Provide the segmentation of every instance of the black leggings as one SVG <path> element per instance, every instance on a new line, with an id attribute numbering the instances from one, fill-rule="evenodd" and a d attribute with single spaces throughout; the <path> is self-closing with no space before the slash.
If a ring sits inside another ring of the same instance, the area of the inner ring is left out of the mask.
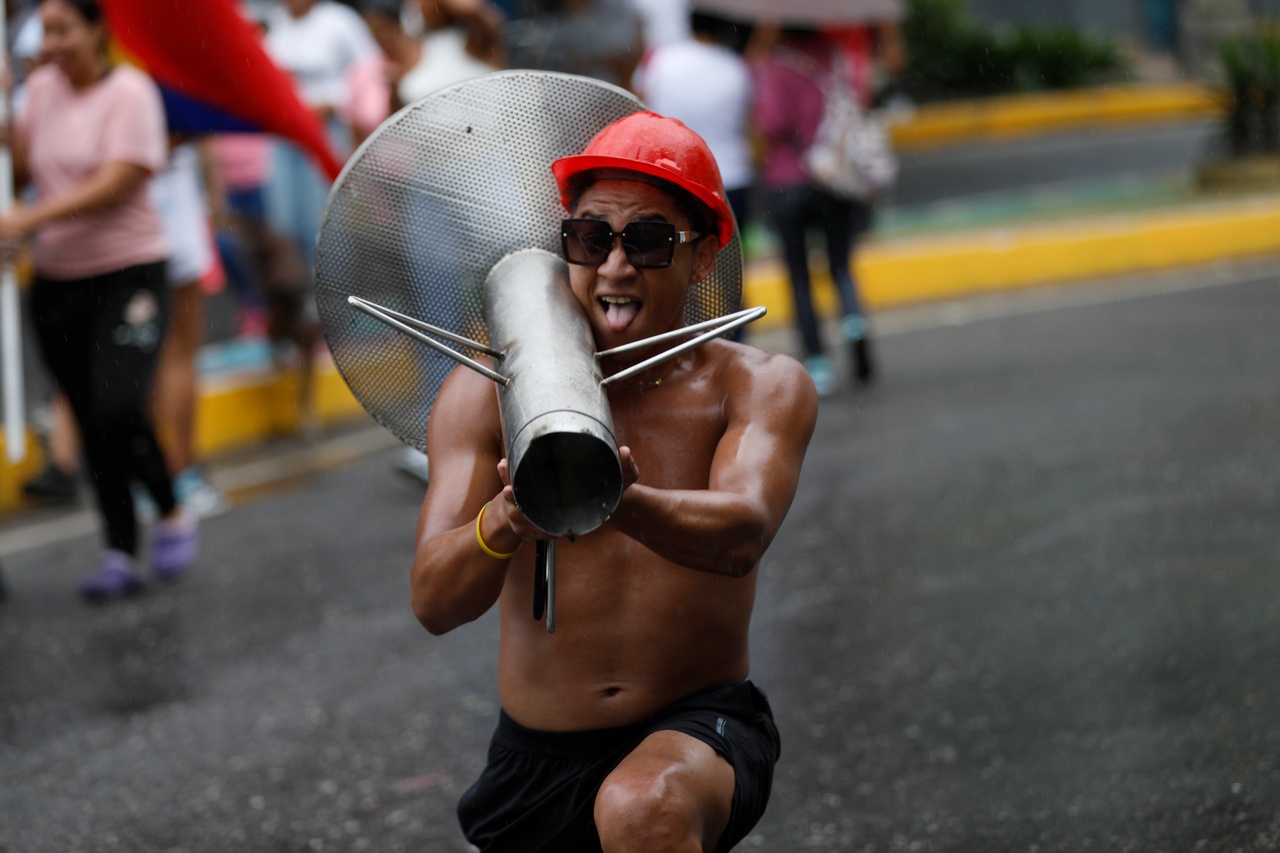
<path id="1" fill-rule="evenodd" d="M 69 400 L 77 421 L 109 548 L 137 555 L 138 529 L 131 491 L 133 479 L 140 480 L 151 493 L 162 516 L 173 511 L 175 503 L 170 476 L 146 412 L 151 383 L 168 318 L 169 301 L 164 262 L 145 264 L 82 280 L 50 280 L 37 275 L 30 297 L 39 349 L 57 383 Z"/>
<path id="2" fill-rule="evenodd" d="M 793 294 L 796 324 L 801 336 L 806 357 L 823 354 L 824 348 L 812 298 L 807 237 L 810 228 L 819 228 L 823 231 L 830 273 L 837 292 L 842 317 L 859 316 L 862 312 L 850 259 L 858 235 L 870 227 L 872 212 L 869 206 L 859 201 L 839 199 L 811 184 L 772 190 L 765 213 L 769 223 L 779 236 Z"/>

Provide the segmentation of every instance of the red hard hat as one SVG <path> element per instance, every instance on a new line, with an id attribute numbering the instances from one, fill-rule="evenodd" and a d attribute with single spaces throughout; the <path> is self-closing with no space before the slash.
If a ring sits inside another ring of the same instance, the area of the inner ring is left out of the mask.
<path id="1" fill-rule="evenodd" d="M 582 154 L 555 159 L 551 168 L 559 186 L 562 202 L 567 210 L 571 206 L 570 185 L 576 175 L 595 169 L 616 169 L 639 173 L 664 180 L 684 189 L 708 206 L 716 216 L 716 236 L 721 249 L 731 240 L 734 232 L 734 219 L 726 198 L 719 170 L 711 151 L 703 139 L 678 120 L 647 111 L 639 111 L 614 122 L 595 135 Z"/>

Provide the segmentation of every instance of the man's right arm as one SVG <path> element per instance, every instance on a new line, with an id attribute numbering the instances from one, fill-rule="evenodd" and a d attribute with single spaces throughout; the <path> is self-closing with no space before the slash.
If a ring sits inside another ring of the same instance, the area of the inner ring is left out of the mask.
<path id="1" fill-rule="evenodd" d="M 431 467 L 430 482 L 419 517 L 411 583 L 412 606 L 419 621 L 432 634 L 442 634 L 483 615 L 500 596 L 511 559 L 498 559 L 485 552 L 476 540 L 476 520 L 482 508 L 504 490 L 496 467 L 502 456 L 501 424 L 494 383 L 465 368 L 458 368 L 442 386 L 429 421 L 427 449 Z M 500 554 L 519 550 L 522 543 L 493 512 L 485 512 L 481 533 L 488 548 Z"/>

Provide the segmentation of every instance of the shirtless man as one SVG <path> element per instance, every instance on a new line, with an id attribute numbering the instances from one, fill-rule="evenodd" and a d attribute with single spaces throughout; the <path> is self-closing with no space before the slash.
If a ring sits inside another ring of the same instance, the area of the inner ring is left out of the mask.
<path id="1" fill-rule="evenodd" d="M 814 384 L 795 360 L 719 339 L 607 388 L 626 484 L 617 512 L 599 530 L 557 545 L 557 597 L 562 629 L 551 635 L 532 617 L 534 550 L 526 541 L 549 538 L 524 518 L 509 485 L 495 385 L 471 370 L 457 369 L 441 388 L 428 427 L 428 450 L 434 473 L 420 515 L 411 597 L 417 618 L 433 635 L 450 631 L 500 604 L 499 684 L 502 710 L 485 771 L 458 806 L 465 835 L 483 851 L 646 851 L 724 851 L 742 839 L 764 812 L 779 746 L 768 703 L 749 681 L 748 630 L 756 584 L 756 567 L 789 508 L 817 413 Z M 709 271 L 734 229 L 714 160 L 702 139 L 675 120 L 639 112 L 605 128 L 581 154 L 552 165 L 570 216 L 563 231 L 571 285 L 601 350 L 680 327 L 688 286 Z M 652 353 L 608 360 L 606 370 L 614 373 Z"/>

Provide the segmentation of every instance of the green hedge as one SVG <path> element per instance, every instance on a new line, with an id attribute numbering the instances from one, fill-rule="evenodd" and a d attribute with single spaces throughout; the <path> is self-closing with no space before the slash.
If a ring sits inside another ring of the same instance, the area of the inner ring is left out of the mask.
<path id="1" fill-rule="evenodd" d="M 1118 47 L 1114 42 L 1092 38 L 1068 28 L 1019 26 L 996 32 L 979 29 L 969 18 L 962 0 L 909 0 L 907 14 L 902 25 L 909 64 L 901 79 L 903 88 L 919 102 L 1051 89 L 1074 88 L 1124 76 L 1128 68 Z"/>
<path id="2" fill-rule="evenodd" d="M 1259 153 L 1271 154 L 1280 153 L 1280 34 L 1261 32 L 1235 38 L 1223 43 L 1219 52 L 1226 76 L 1228 101 L 1225 125 L 1225 142 L 1230 156 L 1238 157 Z"/>

